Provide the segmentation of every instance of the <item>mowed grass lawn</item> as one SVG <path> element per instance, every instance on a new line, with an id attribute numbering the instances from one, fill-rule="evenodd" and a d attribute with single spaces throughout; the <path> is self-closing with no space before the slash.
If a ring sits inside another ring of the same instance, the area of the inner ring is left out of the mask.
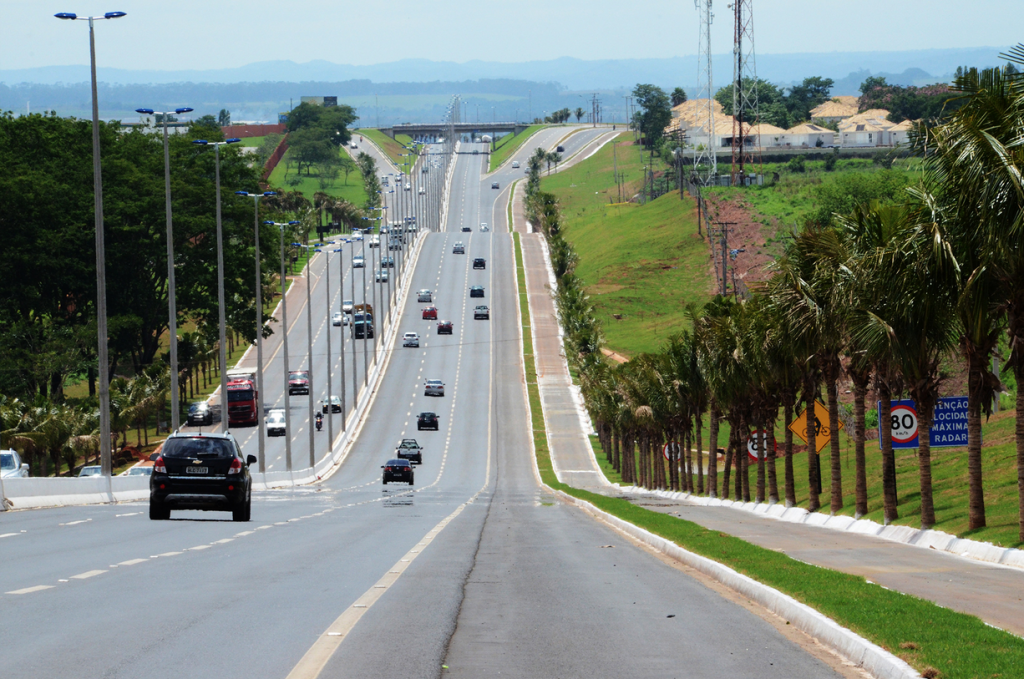
<path id="1" fill-rule="evenodd" d="M 308 175 L 305 168 L 300 175 L 294 165 L 289 169 L 287 164 L 291 150 L 289 150 L 275 168 L 269 178 L 269 182 L 272 187 L 279 189 L 300 191 L 308 200 L 312 201 L 314 194 L 321 190 L 318 174 L 314 168 L 310 169 Z M 366 201 L 366 195 L 359 170 L 355 169 L 346 177 L 344 173 L 340 172 L 333 186 L 328 186 L 325 191 L 328 195 L 345 200 L 360 208 Z M 294 179 L 299 179 L 296 184 L 291 183 Z M 344 150 L 339 149 L 339 153 L 345 153 Z"/>
<path id="2" fill-rule="evenodd" d="M 403 154 L 409 153 L 403 146 L 411 143 L 411 138 L 406 135 L 397 135 L 397 140 L 390 137 L 379 130 L 367 128 L 354 131 L 353 134 L 358 134 L 374 142 L 390 159 L 394 164 L 400 166 L 403 162 L 411 160 L 403 157 Z"/>
<path id="3" fill-rule="evenodd" d="M 573 244 L 579 256 L 577 271 L 585 283 L 601 323 L 608 348 L 628 356 L 659 350 L 669 336 L 689 326 L 685 306 L 690 302 L 705 303 L 713 292 L 708 267 L 709 250 L 705 240 L 698 235 L 695 205 L 689 197 L 681 199 L 675 191 L 643 206 L 631 203 L 610 205 L 617 193 L 613 178 L 613 153 L 611 145 L 606 145 L 594 156 L 572 169 L 542 179 L 542 189 L 557 195 L 561 203 L 565 237 Z M 628 178 L 641 174 L 639 155 L 629 141 L 618 141 L 618 170 Z"/>
<path id="4" fill-rule="evenodd" d="M 493 171 L 515 153 L 532 135 L 549 125 L 540 124 L 538 125 L 531 125 L 518 135 L 506 135 L 498 139 L 494 150 L 490 155 L 489 171 Z"/>

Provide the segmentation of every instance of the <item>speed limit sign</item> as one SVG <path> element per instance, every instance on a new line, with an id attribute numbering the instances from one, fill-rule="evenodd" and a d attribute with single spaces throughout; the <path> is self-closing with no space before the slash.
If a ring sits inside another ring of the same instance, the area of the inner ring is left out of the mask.
<path id="1" fill-rule="evenodd" d="M 749 458 L 756 462 L 764 458 L 766 452 L 768 451 L 770 442 L 769 443 L 767 432 L 759 430 L 750 434 L 747 441 L 747 450 Z"/>
<path id="2" fill-rule="evenodd" d="M 910 405 L 902 403 L 891 408 L 891 434 L 893 442 L 897 444 L 909 444 L 917 438 L 918 432 L 918 421 L 916 411 L 914 407 Z"/>

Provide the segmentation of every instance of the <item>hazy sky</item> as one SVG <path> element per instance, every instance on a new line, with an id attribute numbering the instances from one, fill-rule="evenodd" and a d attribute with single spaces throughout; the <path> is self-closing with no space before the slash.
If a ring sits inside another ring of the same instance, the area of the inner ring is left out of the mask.
<path id="1" fill-rule="evenodd" d="M 87 24 L 53 19 L 55 12 L 95 13 L 122 10 L 129 16 L 98 24 L 98 59 L 107 67 L 166 70 L 235 67 L 258 61 L 285 59 L 301 62 L 320 59 L 342 64 L 373 64 L 414 57 L 461 62 L 473 60 L 516 62 L 569 56 L 584 59 L 669 57 L 696 54 L 697 13 L 691 0 L 651 0 L 635 3 L 607 0 L 518 0 L 511 2 L 468 0 L 393 0 L 389 2 L 339 2 L 335 0 L 249 0 L 245 2 L 126 0 L 0 0 L 0 69 L 88 63 Z M 897 50 L 1011 45 L 1023 39 L 1024 0 L 860 0 L 851 3 L 832 0 L 754 0 L 757 51 L 763 53 Z M 726 0 L 716 0 L 717 19 L 713 29 L 714 53 L 731 51 L 731 16 Z"/>

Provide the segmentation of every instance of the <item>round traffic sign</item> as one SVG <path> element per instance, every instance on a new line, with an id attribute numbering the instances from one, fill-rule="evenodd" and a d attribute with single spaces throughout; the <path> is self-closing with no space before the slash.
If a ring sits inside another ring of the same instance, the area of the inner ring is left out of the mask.
<path id="1" fill-rule="evenodd" d="M 910 443 L 918 434 L 918 421 L 916 411 L 912 406 L 900 404 L 891 409 L 891 429 L 892 441 L 900 443 Z"/>
<path id="2" fill-rule="evenodd" d="M 666 461 L 670 461 L 669 453 L 670 447 L 674 445 L 678 447 L 679 445 L 678 443 L 673 441 L 665 444 L 663 448 L 663 455 Z M 682 451 L 680 446 L 678 455 L 681 460 L 682 457 Z"/>
<path id="3" fill-rule="evenodd" d="M 748 437 L 747 444 L 747 449 L 748 455 L 752 460 L 756 462 L 763 457 L 764 453 L 769 447 L 768 433 L 762 430 L 757 430 Z"/>

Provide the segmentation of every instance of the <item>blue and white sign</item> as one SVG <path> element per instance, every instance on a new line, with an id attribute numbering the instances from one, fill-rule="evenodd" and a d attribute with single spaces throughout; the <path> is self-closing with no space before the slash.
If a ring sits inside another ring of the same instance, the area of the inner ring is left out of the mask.
<path id="1" fill-rule="evenodd" d="M 932 448 L 953 447 L 966 446 L 968 441 L 967 412 L 968 408 L 968 397 L 942 397 L 936 406 L 930 432 L 930 444 Z M 894 449 L 918 448 L 918 422 L 915 401 L 910 399 L 891 401 L 891 413 L 892 445 Z M 881 449 L 881 428 L 879 428 L 879 445 Z M 880 419 L 881 410 L 879 401 L 877 405 Z"/>

